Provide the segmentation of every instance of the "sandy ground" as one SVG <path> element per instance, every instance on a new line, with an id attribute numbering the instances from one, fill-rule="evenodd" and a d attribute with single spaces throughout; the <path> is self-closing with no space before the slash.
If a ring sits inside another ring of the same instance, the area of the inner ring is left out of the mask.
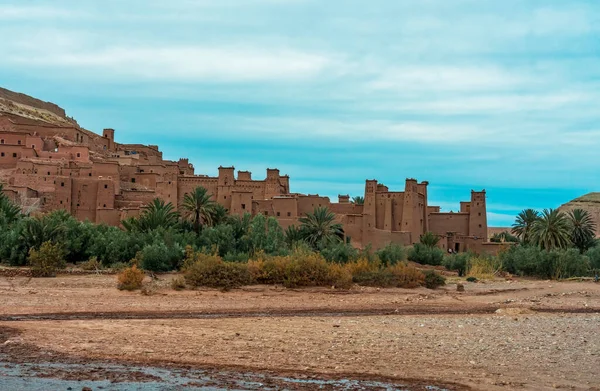
<path id="1" fill-rule="evenodd" d="M 177 292 L 168 288 L 170 276 L 164 276 L 155 284 L 155 293 L 149 296 L 116 290 L 114 276 L 60 276 L 54 279 L 0 278 L 0 328 L 11 328 L 20 334 L 9 343 L 35 346 L 43 351 L 86 359 L 106 359 L 144 363 L 205 367 L 234 367 L 298 373 L 409 379 L 451 384 L 450 389 L 504 390 L 509 389 L 561 389 L 600 390 L 600 285 L 592 282 L 498 281 L 491 283 L 465 283 L 466 292 L 457 292 L 455 283 L 434 291 L 425 289 L 412 290 L 360 288 L 348 292 L 325 289 L 289 290 L 277 287 L 257 286 L 225 293 L 211 290 Z"/>

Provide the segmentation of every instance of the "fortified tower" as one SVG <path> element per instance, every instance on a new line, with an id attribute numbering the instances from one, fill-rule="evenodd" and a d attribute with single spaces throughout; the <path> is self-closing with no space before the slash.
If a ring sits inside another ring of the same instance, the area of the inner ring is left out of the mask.
<path id="1" fill-rule="evenodd" d="M 469 220 L 469 235 L 476 237 L 479 239 L 483 238 L 485 241 L 487 238 L 487 223 L 486 200 L 486 193 L 485 189 L 479 192 L 471 190 L 471 196 Z"/>
<path id="2" fill-rule="evenodd" d="M 363 220 L 364 230 L 367 230 L 376 228 L 376 193 L 378 185 L 377 180 L 366 180 L 365 189 L 364 203 L 363 210 Z"/>
<path id="3" fill-rule="evenodd" d="M 267 168 L 267 176 L 265 182 L 265 194 L 264 198 L 269 199 L 273 197 L 281 194 L 280 173 L 279 169 L 273 169 Z"/>
<path id="4" fill-rule="evenodd" d="M 218 170 L 217 200 L 217 202 L 229 210 L 231 207 L 231 197 L 233 188 L 235 184 L 235 176 L 234 178 L 235 169 L 233 166 L 227 167 L 220 166 Z"/>
<path id="5" fill-rule="evenodd" d="M 108 144 L 107 149 L 111 151 L 113 151 L 117 148 L 115 148 L 114 137 L 115 130 L 111 128 L 107 128 L 103 130 L 103 137 L 107 139 L 108 140 Z"/>

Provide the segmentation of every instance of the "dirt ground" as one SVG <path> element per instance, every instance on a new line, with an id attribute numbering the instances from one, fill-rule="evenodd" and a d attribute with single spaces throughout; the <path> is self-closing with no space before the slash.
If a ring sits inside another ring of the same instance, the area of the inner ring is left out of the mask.
<path id="1" fill-rule="evenodd" d="M 446 384 L 448 389 L 498 390 L 515 389 L 545 390 L 552 389 L 600 390 L 600 285 L 590 281 L 574 282 L 500 280 L 484 283 L 465 283 L 465 292 L 456 292 L 456 280 L 437 290 L 356 288 L 350 291 L 323 289 L 289 290 L 281 287 L 255 286 L 229 292 L 211 290 L 173 291 L 168 284 L 173 275 L 160 276 L 148 294 L 117 291 L 115 275 L 86 275 L 41 279 L 0 277 L 0 329 L 15 331 L 5 337 L 14 354 L 22 344 L 22 354 L 33 346 L 51 356 L 75 357 L 81 360 L 108 360 L 156 365 L 227 368 L 313 375 L 405 379 L 415 379 L 433 384 Z"/>

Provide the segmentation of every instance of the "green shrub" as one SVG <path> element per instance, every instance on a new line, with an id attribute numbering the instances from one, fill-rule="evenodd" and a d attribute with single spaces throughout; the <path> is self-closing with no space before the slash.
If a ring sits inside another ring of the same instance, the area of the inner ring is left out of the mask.
<path id="1" fill-rule="evenodd" d="M 457 271 L 459 276 L 465 276 L 468 270 L 469 266 L 469 261 L 471 257 L 471 253 L 459 253 L 457 254 L 449 255 L 444 257 L 443 264 L 448 270 Z"/>
<path id="2" fill-rule="evenodd" d="M 421 264 L 428 265 L 440 265 L 444 258 L 444 252 L 439 248 L 435 247 L 431 247 L 417 242 L 409 252 L 408 256 L 408 260 Z"/>
<path id="3" fill-rule="evenodd" d="M 403 245 L 391 243 L 386 246 L 376 251 L 375 253 L 380 260 L 384 266 L 392 266 L 397 264 L 398 262 L 405 261 L 407 255 Z"/>
<path id="4" fill-rule="evenodd" d="M 182 248 L 176 243 L 173 247 L 169 247 L 164 243 L 156 243 L 154 244 L 146 245 L 141 252 L 141 267 L 145 270 L 156 272 L 162 272 L 176 269 L 183 258 L 184 252 Z"/>
<path id="5" fill-rule="evenodd" d="M 593 270 L 600 270 L 600 246 L 596 245 L 596 246 L 589 249 L 585 254 L 588 258 L 590 262 L 590 268 Z"/>
<path id="6" fill-rule="evenodd" d="M 222 259 L 226 262 L 239 262 L 243 263 L 248 261 L 249 257 L 248 253 L 245 253 L 241 252 L 237 253 L 229 252 Z"/>
<path id="7" fill-rule="evenodd" d="M 436 272 L 432 270 L 428 270 L 424 272 L 425 276 L 424 277 L 425 286 L 429 289 L 435 289 L 440 286 L 444 286 L 446 284 L 446 280 L 443 276 Z"/>
<path id="8" fill-rule="evenodd" d="M 321 255 L 329 262 L 333 262 L 343 264 L 347 263 L 355 259 L 358 255 L 358 251 L 349 244 L 341 242 L 333 242 L 326 246 L 320 250 Z"/>
<path id="9" fill-rule="evenodd" d="M 504 269 L 510 273 L 520 275 L 552 279 L 586 276 L 590 275 L 593 263 L 588 256 L 581 255 L 577 249 L 558 250 L 546 251 L 536 247 L 520 246 L 514 246 L 499 255 Z M 590 255 L 594 256 L 594 252 Z"/>
<path id="10" fill-rule="evenodd" d="M 469 277 L 468 278 L 467 276 L 466 281 L 471 282 L 476 282 L 479 280 L 475 277 L 471 276 Z"/>
<path id="11" fill-rule="evenodd" d="M 56 276 L 56 271 L 63 268 L 67 265 L 64 259 L 64 253 L 61 247 L 57 244 L 53 244 L 48 241 L 42 244 L 39 250 L 32 248 L 29 252 L 28 260 L 31 267 L 33 277 L 52 277 Z"/>

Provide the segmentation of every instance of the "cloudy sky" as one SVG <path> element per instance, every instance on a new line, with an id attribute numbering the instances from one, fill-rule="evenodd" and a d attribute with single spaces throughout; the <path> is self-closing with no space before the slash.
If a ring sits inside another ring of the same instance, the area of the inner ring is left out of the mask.
<path id="1" fill-rule="evenodd" d="M 471 189 L 487 189 L 490 225 L 508 225 L 522 207 L 555 207 L 581 194 L 600 189 L 600 3 L 596 0 L 183 0 L 77 0 L 0 0 L 0 86 L 60 104 L 85 127 L 99 133 L 103 127 L 115 127 L 117 141 L 159 144 L 166 158 L 190 157 L 198 173 L 216 175 L 218 165 L 233 165 L 263 179 L 266 167 L 277 167 L 291 176 L 291 191 L 334 196 L 341 194 L 361 195 L 367 178 L 377 179 L 395 190 L 402 190 L 406 176 L 430 181 L 430 202 L 455 211 L 460 200 L 469 198 Z"/>

